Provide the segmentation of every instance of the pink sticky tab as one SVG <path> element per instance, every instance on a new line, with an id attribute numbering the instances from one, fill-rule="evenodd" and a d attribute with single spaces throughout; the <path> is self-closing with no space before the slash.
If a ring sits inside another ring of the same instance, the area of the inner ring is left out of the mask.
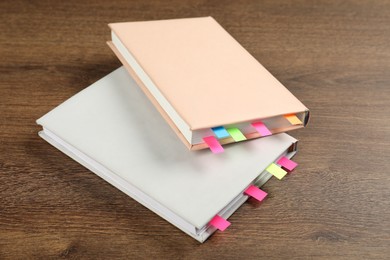
<path id="1" fill-rule="evenodd" d="M 253 185 L 252 185 L 246 189 L 244 193 L 254 198 L 259 201 L 262 201 L 268 194 L 262 190 L 257 187 Z"/>
<path id="2" fill-rule="evenodd" d="M 287 157 L 284 156 L 278 160 L 277 163 L 278 164 L 290 171 L 294 170 L 297 166 L 298 164 L 295 162 L 287 158 Z"/>
<path id="3" fill-rule="evenodd" d="M 229 226 L 230 226 L 231 223 L 218 215 L 217 215 L 208 223 L 211 225 L 218 229 L 218 230 L 223 231 Z"/>
<path id="4" fill-rule="evenodd" d="M 252 123 L 252 125 L 257 131 L 258 132 L 262 135 L 260 136 L 267 136 L 272 135 L 272 134 L 268 128 L 263 124 L 265 123 L 259 122 L 256 122 Z"/>
<path id="5" fill-rule="evenodd" d="M 204 142 L 209 146 L 210 150 L 214 153 L 221 153 L 225 150 L 223 148 L 218 141 L 214 136 L 203 137 Z"/>

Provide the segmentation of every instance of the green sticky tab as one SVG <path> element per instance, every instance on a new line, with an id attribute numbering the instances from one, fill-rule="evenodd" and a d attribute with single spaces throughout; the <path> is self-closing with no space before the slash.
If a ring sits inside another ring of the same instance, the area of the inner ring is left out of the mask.
<path id="1" fill-rule="evenodd" d="M 236 142 L 246 140 L 246 138 L 238 128 L 228 128 L 226 129 L 230 135 L 234 140 Z"/>
<path id="2" fill-rule="evenodd" d="M 273 163 L 271 165 L 270 164 L 266 170 L 267 171 L 273 175 L 280 180 L 288 173 L 277 165 Z"/>

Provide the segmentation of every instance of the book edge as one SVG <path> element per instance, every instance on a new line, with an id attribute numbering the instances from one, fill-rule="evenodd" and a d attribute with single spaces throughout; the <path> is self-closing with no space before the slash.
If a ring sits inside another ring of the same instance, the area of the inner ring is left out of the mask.
<path id="1" fill-rule="evenodd" d="M 150 92 L 132 68 L 120 53 L 112 42 L 113 41 L 106 41 L 107 44 L 132 77 L 154 106 L 176 134 L 186 147 L 190 150 L 199 150 L 208 148 L 207 144 L 190 144 L 182 134 L 175 124 L 158 102 Z M 302 125 L 297 125 L 295 126 L 293 125 L 287 128 L 279 128 L 272 132 L 275 134 L 285 132 L 305 127 Z M 248 141 L 249 140 L 263 137 L 259 133 L 255 132 L 256 133 L 244 134 Z M 232 137 L 219 140 L 221 144 L 225 145 L 226 144 L 235 143 L 234 139 Z"/>

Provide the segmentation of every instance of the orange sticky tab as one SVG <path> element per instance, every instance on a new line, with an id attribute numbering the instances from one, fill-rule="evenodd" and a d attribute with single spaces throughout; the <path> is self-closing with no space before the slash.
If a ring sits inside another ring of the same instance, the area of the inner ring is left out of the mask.
<path id="1" fill-rule="evenodd" d="M 300 120 L 296 115 L 292 114 L 293 115 L 287 115 L 283 116 L 293 125 L 296 125 L 303 124 L 301 120 L 300 122 Z"/>

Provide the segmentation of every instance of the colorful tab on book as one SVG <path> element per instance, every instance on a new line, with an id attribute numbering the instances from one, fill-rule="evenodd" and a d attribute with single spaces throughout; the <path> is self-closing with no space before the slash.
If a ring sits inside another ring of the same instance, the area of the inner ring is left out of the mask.
<path id="1" fill-rule="evenodd" d="M 216 127 L 212 128 L 212 130 L 217 137 L 217 138 L 221 139 L 222 138 L 226 138 L 230 136 L 226 129 L 222 126 L 218 126 L 220 127 Z"/>
<path id="2" fill-rule="evenodd" d="M 297 166 L 298 164 L 295 162 L 291 160 L 284 156 L 278 160 L 277 163 L 277 164 L 281 165 L 281 166 L 289 171 L 293 171 Z"/>
<path id="3" fill-rule="evenodd" d="M 246 189 L 244 193 L 247 195 L 252 197 L 259 201 L 262 201 L 267 195 L 267 193 L 257 187 L 253 185 L 251 185 Z"/>
<path id="4" fill-rule="evenodd" d="M 228 227 L 229 227 L 231 223 L 218 215 L 217 215 L 208 223 L 211 225 L 218 229 L 218 230 L 223 231 Z"/>
<path id="5" fill-rule="evenodd" d="M 241 141 L 246 140 L 246 138 L 238 128 L 228 128 L 227 130 L 230 135 L 231 135 L 235 142 L 237 142 Z"/>
<path id="6" fill-rule="evenodd" d="M 252 125 L 256 130 L 258 132 L 262 135 L 260 136 L 267 136 L 272 135 L 272 134 L 268 128 L 267 128 L 263 122 L 255 122 L 253 123 L 252 124 Z"/>
<path id="7" fill-rule="evenodd" d="M 203 137 L 204 142 L 209 146 L 210 150 L 214 153 L 222 153 L 224 150 L 220 143 L 218 141 L 214 136 Z"/>
<path id="8" fill-rule="evenodd" d="M 304 124 L 301 121 L 296 115 L 292 114 L 293 115 L 287 115 L 283 116 L 293 125 L 295 125 Z"/>
<path id="9" fill-rule="evenodd" d="M 266 170 L 267 171 L 273 175 L 280 180 L 288 173 L 277 165 L 273 163 L 271 165 L 270 164 Z"/>

